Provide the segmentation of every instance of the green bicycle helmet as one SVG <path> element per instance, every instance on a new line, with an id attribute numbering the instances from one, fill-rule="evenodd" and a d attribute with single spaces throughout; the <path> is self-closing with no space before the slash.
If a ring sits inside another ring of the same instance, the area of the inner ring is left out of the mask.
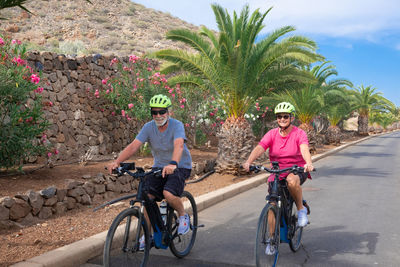
<path id="1" fill-rule="evenodd" d="M 151 108 L 168 108 L 172 105 L 171 101 L 167 96 L 160 94 L 153 96 L 150 101 L 149 104 Z"/>
<path id="2" fill-rule="evenodd" d="M 294 115 L 295 113 L 295 107 L 291 104 L 288 102 L 281 102 L 275 107 L 274 112 L 275 114 L 280 113 L 288 113 Z"/>

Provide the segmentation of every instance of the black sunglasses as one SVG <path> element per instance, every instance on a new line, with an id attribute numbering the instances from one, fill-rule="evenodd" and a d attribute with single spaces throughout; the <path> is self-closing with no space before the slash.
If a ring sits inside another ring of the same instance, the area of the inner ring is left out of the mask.
<path id="1" fill-rule="evenodd" d="M 151 110 L 151 115 L 155 116 L 159 114 L 162 115 L 166 114 L 168 110 L 167 109 L 163 109 L 161 110 Z"/>
<path id="2" fill-rule="evenodd" d="M 276 115 L 277 120 L 278 119 L 280 119 L 284 118 L 285 120 L 289 119 L 290 116 L 286 114 L 287 115 Z"/>

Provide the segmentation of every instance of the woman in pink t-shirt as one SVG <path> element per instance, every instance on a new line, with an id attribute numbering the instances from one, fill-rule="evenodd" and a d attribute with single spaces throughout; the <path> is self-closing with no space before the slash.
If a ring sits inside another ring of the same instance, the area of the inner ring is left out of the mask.
<path id="1" fill-rule="evenodd" d="M 307 209 L 303 207 L 302 196 L 302 191 L 301 184 L 303 184 L 307 178 L 312 178 L 308 173 L 314 169 L 311 158 L 308 145 L 308 141 L 306 133 L 292 124 L 294 119 L 295 109 L 293 105 L 287 102 L 282 102 L 275 107 L 275 111 L 277 122 L 279 127 L 271 130 L 266 133 L 259 143 L 253 150 L 247 160 L 242 166 L 248 171 L 251 164 L 269 148 L 270 162 L 277 161 L 281 169 L 293 166 L 295 164 L 299 166 L 304 166 L 306 173 L 301 173 L 297 175 L 292 173 L 288 174 L 282 174 L 281 178 L 286 177 L 289 191 L 295 201 L 298 212 L 298 222 L 300 227 L 306 226 L 308 222 L 307 213 Z M 272 175 L 268 178 L 268 182 L 274 181 Z"/>

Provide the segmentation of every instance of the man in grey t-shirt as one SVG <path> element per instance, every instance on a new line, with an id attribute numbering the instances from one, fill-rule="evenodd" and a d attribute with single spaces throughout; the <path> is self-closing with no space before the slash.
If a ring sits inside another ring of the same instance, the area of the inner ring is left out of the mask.
<path id="1" fill-rule="evenodd" d="M 163 168 L 162 177 L 160 178 L 152 176 L 147 179 L 145 185 L 145 189 L 148 193 L 149 197 L 158 200 L 165 198 L 168 202 L 178 213 L 180 217 L 179 222 L 178 234 L 186 234 L 189 230 L 189 216 L 186 214 L 180 197 L 183 191 L 185 184 L 185 180 L 190 176 L 192 165 L 192 161 L 190 153 L 185 143 L 186 138 L 183 123 L 175 119 L 169 117 L 169 113 L 168 109 L 171 105 L 170 99 L 164 95 L 154 95 L 150 101 L 151 112 L 153 120 L 145 124 L 133 142 L 126 147 L 120 154 L 118 158 L 108 166 L 110 172 L 137 152 L 142 144 L 146 142 L 149 143 L 154 160 L 153 168 Z M 141 247 L 145 245 L 142 237 Z"/>

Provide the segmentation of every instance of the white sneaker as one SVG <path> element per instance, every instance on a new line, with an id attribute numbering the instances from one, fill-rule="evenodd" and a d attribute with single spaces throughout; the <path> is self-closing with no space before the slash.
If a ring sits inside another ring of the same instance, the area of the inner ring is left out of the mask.
<path id="1" fill-rule="evenodd" d="M 144 235 L 142 235 L 139 240 L 139 251 L 144 251 L 145 247 L 145 239 Z M 150 243 L 149 241 L 150 245 L 152 243 L 152 239 L 153 239 L 152 235 L 150 235 Z"/>
<path id="2" fill-rule="evenodd" d="M 183 235 L 189 232 L 190 228 L 190 219 L 188 214 L 183 215 L 185 216 L 180 216 L 179 220 L 178 233 L 179 235 Z"/>
<path id="3" fill-rule="evenodd" d="M 308 223 L 307 213 L 307 209 L 306 207 L 302 207 L 304 208 L 298 211 L 298 226 L 301 227 L 305 227 Z"/>
<path id="4" fill-rule="evenodd" d="M 276 252 L 276 248 L 273 244 L 272 246 L 270 241 L 267 241 L 267 244 L 265 252 L 266 255 L 274 255 Z"/>

